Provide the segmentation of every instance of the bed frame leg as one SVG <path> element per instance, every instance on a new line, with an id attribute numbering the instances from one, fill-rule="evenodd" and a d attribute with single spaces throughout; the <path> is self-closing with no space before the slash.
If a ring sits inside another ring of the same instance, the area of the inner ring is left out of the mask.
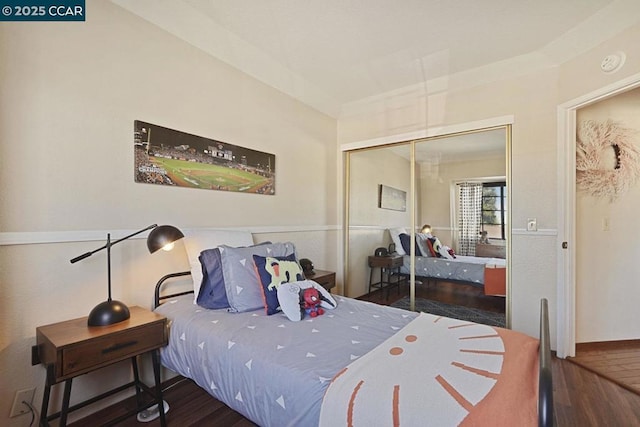
<path id="1" fill-rule="evenodd" d="M 538 411 L 538 423 L 539 427 L 551 427 L 555 426 L 555 419 L 553 399 L 552 360 L 550 345 L 550 341 L 548 311 L 548 302 L 546 298 L 542 298 L 540 308 L 540 337 L 539 360 L 539 382 Z"/>

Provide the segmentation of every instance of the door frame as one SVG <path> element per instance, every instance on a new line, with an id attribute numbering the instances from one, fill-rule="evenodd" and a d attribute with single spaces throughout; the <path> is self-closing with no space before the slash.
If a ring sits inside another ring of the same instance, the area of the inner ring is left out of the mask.
<path id="1" fill-rule="evenodd" d="M 576 286 L 575 282 L 576 268 L 576 172 L 576 114 L 578 109 L 627 91 L 640 87 L 640 73 L 638 73 L 579 97 L 558 106 L 557 112 L 558 124 L 557 146 L 558 158 L 558 224 L 557 247 L 558 262 L 557 279 L 557 356 L 563 358 L 575 356 L 576 338 L 575 334 L 576 326 Z"/>

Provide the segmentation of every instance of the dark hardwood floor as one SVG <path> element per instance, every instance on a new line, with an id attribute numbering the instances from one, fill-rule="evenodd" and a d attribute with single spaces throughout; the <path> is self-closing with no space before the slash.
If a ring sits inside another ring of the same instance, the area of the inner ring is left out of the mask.
<path id="1" fill-rule="evenodd" d="M 475 286 L 461 283 L 428 281 L 416 284 L 415 298 L 422 298 L 440 301 L 446 303 L 476 308 L 488 311 L 499 312 L 505 313 L 505 297 L 489 296 L 485 295 L 482 288 Z M 389 287 L 388 292 L 384 289 L 373 292 L 369 295 L 365 295 L 359 298 L 384 305 L 389 305 L 401 298 L 409 295 L 409 284 L 402 284 L 399 288 L 396 286 Z"/>
<path id="2" fill-rule="evenodd" d="M 567 359 L 608 379 L 633 392 L 640 394 L 640 340 L 628 340 L 626 341 L 596 342 L 592 343 L 583 343 L 576 346 L 576 356 Z"/>
<path id="3" fill-rule="evenodd" d="M 633 426 L 640 425 L 640 396 L 592 372 L 566 360 L 554 358 L 553 362 L 554 400 L 557 426 Z M 173 378 L 165 387 L 164 398 L 170 405 L 167 421 L 169 426 L 247 427 L 256 425 L 212 397 L 190 380 L 182 378 Z M 416 297 L 436 299 L 444 302 L 471 306 L 487 310 L 504 310 L 504 299 L 482 296 L 476 287 L 464 285 L 441 283 L 436 285 L 418 286 L 416 290 Z M 129 399 L 71 425 L 78 427 L 101 425 L 109 419 L 127 411 L 135 405 L 133 399 Z M 386 291 L 377 291 L 362 299 L 387 305 L 409 293 L 405 285 L 398 293 L 394 287 L 387 296 Z M 141 426 L 133 416 L 126 421 L 117 425 L 125 427 Z M 145 424 L 150 427 L 159 427 L 159 419 Z"/>
<path id="4" fill-rule="evenodd" d="M 169 405 L 169 411 L 166 415 L 167 426 L 192 427 L 253 427 L 257 425 L 244 417 L 210 395 L 191 380 L 181 377 L 176 377 L 164 383 L 163 395 L 164 399 Z M 109 425 L 109 420 L 120 416 L 136 408 L 135 397 L 131 397 L 117 404 L 93 414 L 69 425 L 69 427 L 80 427 Z M 160 419 L 144 423 L 138 422 L 134 415 L 115 425 L 121 427 L 160 427 Z"/>

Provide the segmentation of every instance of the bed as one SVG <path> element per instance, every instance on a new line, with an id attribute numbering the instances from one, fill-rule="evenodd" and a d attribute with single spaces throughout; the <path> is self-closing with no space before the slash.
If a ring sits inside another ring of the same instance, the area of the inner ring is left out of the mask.
<path id="1" fill-rule="evenodd" d="M 437 238 L 431 235 L 427 236 L 417 233 L 415 243 L 415 274 L 418 280 L 426 282 L 442 280 L 465 283 L 483 288 L 485 295 L 506 296 L 506 259 L 500 258 L 455 255 L 449 248 L 441 244 Z M 411 274 L 411 262 L 409 254 L 410 249 L 409 236 L 402 227 L 388 230 L 392 240 L 399 243 L 396 246 L 399 254 L 403 256 L 403 265 L 400 269 L 400 274 L 407 275 Z"/>
<path id="2" fill-rule="evenodd" d="M 477 286 L 482 287 L 486 295 L 506 296 L 506 259 L 490 258 L 456 255 L 455 259 L 415 256 L 415 274 L 417 279 L 428 282 L 442 280 L 466 283 Z M 410 275 L 410 255 L 403 255 L 403 265 L 400 269 L 401 274 Z"/>
<path id="3" fill-rule="evenodd" d="M 210 394 L 260 426 L 413 425 L 535 425 L 553 425 L 553 409 L 546 301 L 541 302 L 541 341 L 513 331 L 393 308 L 335 295 L 336 306 L 318 317 L 292 321 L 286 313 L 279 312 L 269 315 L 264 309 L 232 311 L 228 308 L 208 309 L 195 303 L 193 291 L 165 293 L 163 287 L 179 276 L 190 276 L 192 272 L 179 272 L 164 276 L 157 284 L 155 292 L 156 311 L 170 319 L 169 345 L 161 351 L 161 363 L 169 369 L 194 381 Z M 298 280 L 288 284 L 295 287 Z"/>

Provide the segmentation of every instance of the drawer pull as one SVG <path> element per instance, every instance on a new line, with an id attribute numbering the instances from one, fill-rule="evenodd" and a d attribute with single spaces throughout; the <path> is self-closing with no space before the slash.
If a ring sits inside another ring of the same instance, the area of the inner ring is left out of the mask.
<path id="1" fill-rule="evenodd" d="M 124 348 L 132 346 L 137 344 L 139 342 L 136 340 L 132 340 L 134 341 L 130 341 L 116 344 L 106 348 L 102 350 L 102 354 L 106 354 L 111 352 L 120 350 Z"/>

